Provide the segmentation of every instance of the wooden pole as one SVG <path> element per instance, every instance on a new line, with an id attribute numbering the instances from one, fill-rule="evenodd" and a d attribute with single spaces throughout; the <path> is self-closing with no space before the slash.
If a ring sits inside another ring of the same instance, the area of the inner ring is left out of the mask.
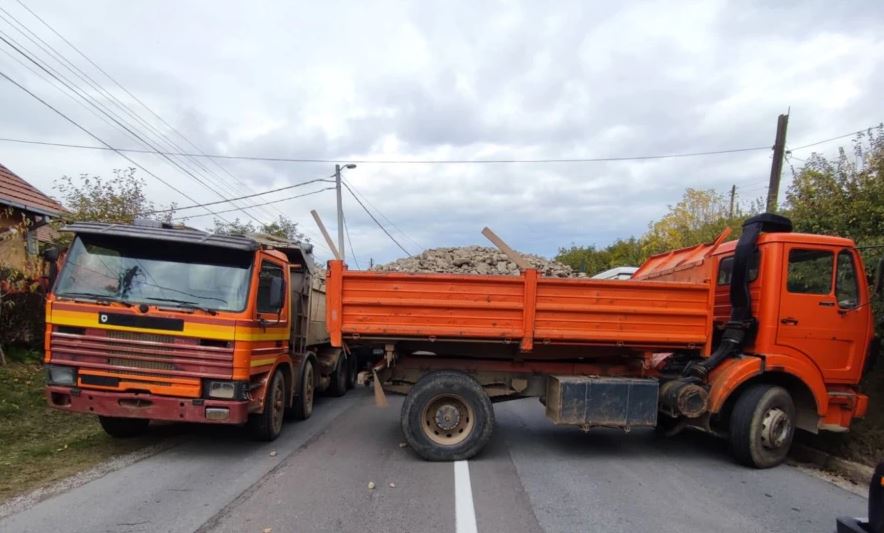
<path id="1" fill-rule="evenodd" d="M 767 204 L 767 211 L 772 212 L 776 211 L 779 192 L 779 188 L 785 149 L 786 137 L 789 114 L 780 114 L 778 118 L 775 142 L 773 149 L 773 158 L 768 191 Z"/>
<path id="2" fill-rule="evenodd" d="M 342 258 L 336 246 L 330 236 L 319 215 L 316 210 L 311 210 L 311 214 L 318 226 L 326 242 L 333 254 L 336 259 L 340 260 Z"/>
<path id="3" fill-rule="evenodd" d="M 736 188 L 736 187 L 735 183 L 731 188 L 730 195 L 730 196 L 729 219 L 733 219 L 734 215 L 734 208 Z"/>
<path id="4" fill-rule="evenodd" d="M 518 266 L 520 270 L 526 270 L 532 268 L 530 264 L 519 254 L 511 248 L 489 228 L 485 227 L 482 231 L 482 234 L 487 238 L 513 262 Z"/>

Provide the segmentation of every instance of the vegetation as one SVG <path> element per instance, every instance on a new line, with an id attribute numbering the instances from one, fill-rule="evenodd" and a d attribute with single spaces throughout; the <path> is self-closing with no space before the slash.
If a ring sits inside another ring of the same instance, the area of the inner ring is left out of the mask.
<path id="1" fill-rule="evenodd" d="M 10 361 L 6 366 L 0 366 L 0 442 L 5 443 L 0 448 L 0 502 L 40 485 L 61 479 L 111 457 L 137 449 L 158 439 L 156 431 L 143 438 L 128 440 L 114 440 L 103 432 L 94 416 L 66 413 L 49 408 L 45 400 L 43 370 L 40 364 L 40 352 L 17 348 L 6 351 Z"/>
<path id="2" fill-rule="evenodd" d="M 231 222 L 225 222 L 215 219 L 214 224 L 214 230 L 216 233 L 235 234 L 262 233 L 292 241 L 306 241 L 308 240 L 303 233 L 298 231 L 297 223 L 293 222 L 287 217 L 281 215 L 271 223 L 256 225 L 252 222 L 243 222 L 238 218 Z"/>

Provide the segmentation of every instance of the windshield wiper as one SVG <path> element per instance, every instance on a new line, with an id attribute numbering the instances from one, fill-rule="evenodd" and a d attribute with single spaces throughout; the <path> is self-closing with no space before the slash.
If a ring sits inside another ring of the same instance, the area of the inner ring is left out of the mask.
<path id="1" fill-rule="evenodd" d="M 195 302 L 185 300 L 165 298 L 153 297 L 145 297 L 145 299 L 155 301 L 166 302 L 178 304 L 179 307 L 188 308 L 199 310 L 207 313 L 211 315 L 215 315 L 218 313 L 216 311 L 207 307 L 200 305 Z"/>
<path id="2" fill-rule="evenodd" d="M 132 307 L 133 304 L 121 299 L 111 297 L 107 295 L 97 293 L 85 292 L 65 292 L 63 293 L 57 293 L 56 296 L 63 298 L 69 298 L 74 299 L 83 298 L 87 298 L 92 300 L 99 304 L 108 305 L 113 302 L 122 304 L 128 307 Z"/>

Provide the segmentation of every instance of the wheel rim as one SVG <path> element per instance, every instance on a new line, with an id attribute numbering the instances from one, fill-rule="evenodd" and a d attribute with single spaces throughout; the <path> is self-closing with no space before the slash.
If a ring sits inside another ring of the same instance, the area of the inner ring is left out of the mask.
<path id="1" fill-rule="evenodd" d="M 475 426 L 475 414 L 472 408 L 462 397 L 454 395 L 440 395 L 428 402 L 422 413 L 422 422 L 421 426 L 424 433 L 428 438 L 439 445 L 448 446 L 458 445 L 467 439 Z"/>
<path id="2" fill-rule="evenodd" d="M 770 450 L 778 450 L 786 445 L 792 430 L 792 423 L 788 414 L 780 408 L 772 408 L 767 410 L 762 420 L 761 441 L 763 446 Z"/>
<path id="3" fill-rule="evenodd" d="M 312 412 L 314 396 L 314 383 L 313 368 L 312 364 L 308 362 L 305 367 L 304 374 L 304 384 L 303 388 L 304 404 L 304 411 L 306 415 Z"/>
<path id="4" fill-rule="evenodd" d="M 274 433 L 281 431 L 283 420 L 283 416 L 285 408 L 285 393 L 283 385 L 283 380 L 275 378 L 272 392 L 271 405 L 271 420 Z"/>

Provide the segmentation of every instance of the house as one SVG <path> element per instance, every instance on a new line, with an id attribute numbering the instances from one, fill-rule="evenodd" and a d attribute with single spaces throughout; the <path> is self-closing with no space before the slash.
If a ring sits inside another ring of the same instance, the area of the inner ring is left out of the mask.
<path id="1" fill-rule="evenodd" d="M 40 242 L 50 242 L 54 236 L 54 232 L 48 224 L 50 220 L 59 216 L 65 209 L 60 204 L 33 186 L 0 163 L 0 271 L 14 270 L 26 274 L 39 272 L 41 264 L 38 257 Z"/>

